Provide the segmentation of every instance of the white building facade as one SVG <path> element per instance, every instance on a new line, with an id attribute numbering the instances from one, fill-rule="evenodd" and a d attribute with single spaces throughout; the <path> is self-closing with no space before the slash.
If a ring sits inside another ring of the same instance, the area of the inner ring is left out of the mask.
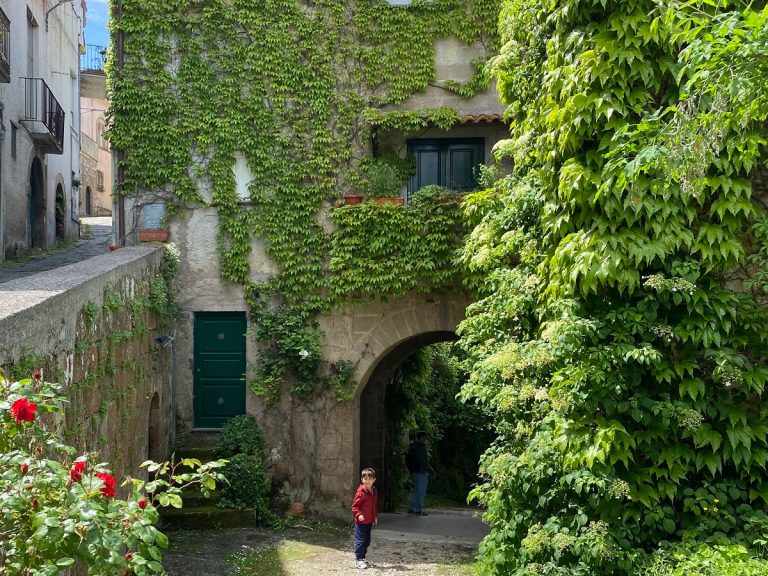
<path id="1" fill-rule="evenodd" d="M 0 0 L 0 104 L 2 111 L 0 150 L 0 260 L 22 256 L 33 249 L 48 250 L 58 243 L 79 238 L 80 81 L 79 60 L 86 2 L 78 0 Z"/>

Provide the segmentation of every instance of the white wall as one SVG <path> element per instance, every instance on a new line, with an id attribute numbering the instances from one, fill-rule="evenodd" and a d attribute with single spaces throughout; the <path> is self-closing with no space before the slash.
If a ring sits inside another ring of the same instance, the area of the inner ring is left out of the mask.
<path id="1" fill-rule="evenodd" d="M 73 204 L 72 175 L 79 176 L 79 135 L 80 131 L 79 90 L 79 45 L 82 28 L 82 9 L 79 2 L 62 4 L 48 13 L 48 27 L 46 31 L 46 12 L 58 2 L 54 0 L 0 0 L 0 6 L 11 21 L 11 82 L 0 86 L 0 101 L 5 105 L 4 120 L 6 135 L 1 149 L 3 213 L 0 217 L 0 230 L 4 238 L 4 250 L 6 257 L 21 254 L 29 247 L 29 200 L 27 191 L 31 166 L 35 156 L 42 161 L 45 193 L 44 247 L 51 247 L 55 242 L 55 191 L 58 183 L 64 188 L 66 204 L 65 233 L 67 238 L 78 238 L 79 224 L 72 220 L 71 206 L 77 206 L 77 190 Z M 23 79 L 31 72 L 46 82 L 65 113 L 65 122 L 62 155 L 42 154 L 36 148 L 21 120 L 24 116 L 25 96 Z M 32 28 L 32 42 L 29 38 L 28 12 L 38 25 Z M 16 158 L 12 157 L 12 145 L 14 126 L 16 135 Z M 30 70 L 29 48 L 34 53 L 34 70 Z"/>

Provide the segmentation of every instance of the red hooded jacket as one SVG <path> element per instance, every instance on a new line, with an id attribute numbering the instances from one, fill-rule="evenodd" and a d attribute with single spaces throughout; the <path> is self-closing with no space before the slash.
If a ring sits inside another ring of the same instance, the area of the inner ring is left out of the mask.
<path id="1" fill-rule="evenodd" d="M 352 504 L 352 510 L 355 522 L 359 524 L 375 524 L 377 519 L 377 506 L 378 494 L 375 486 L 372 487 L 372 491 L 368 492 L 365 487 L 361 482 L 356 492 Z M 358 518 L 361 513 L 364 517 L 364 521 L 360 522 Z"/>

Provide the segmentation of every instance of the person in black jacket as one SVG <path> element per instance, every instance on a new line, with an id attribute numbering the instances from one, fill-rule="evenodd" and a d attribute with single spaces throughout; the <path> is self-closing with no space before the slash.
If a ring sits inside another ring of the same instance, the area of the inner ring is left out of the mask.
<path id="1" fill-rule="evenodd" d="M 427 432 L 419 431 L 415 439 L 411 443 L 405 458 L 406 462 L 406 466 L 413 482 L 413 487 L 410 498 L 408 513 L 416 515 L 426 516 L 428 514 L 424 510 L 424 502 L 430 473 L 434 475 L 434 471 L 429 463 L 427 450 L 428 440 Z"/>

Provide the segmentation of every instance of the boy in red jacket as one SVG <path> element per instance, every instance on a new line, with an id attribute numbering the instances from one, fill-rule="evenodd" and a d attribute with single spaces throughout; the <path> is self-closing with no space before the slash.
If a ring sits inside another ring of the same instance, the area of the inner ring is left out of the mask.
<path id="1" fill-rule="evenodd" d="M 365 558 L 371 539 L 372 526 L 377 523 L 377 504 L 378 496 L 376 488 L 373 486 L 375 482 L 375 471 L 371 468 L 362 469 L 361 478 L 361 483 L 356 492 L 352 504 L 352 508 L 355 524 L 354 534 L 356 565 L 357 569 L 365 569 L 372 565 Z"/>

